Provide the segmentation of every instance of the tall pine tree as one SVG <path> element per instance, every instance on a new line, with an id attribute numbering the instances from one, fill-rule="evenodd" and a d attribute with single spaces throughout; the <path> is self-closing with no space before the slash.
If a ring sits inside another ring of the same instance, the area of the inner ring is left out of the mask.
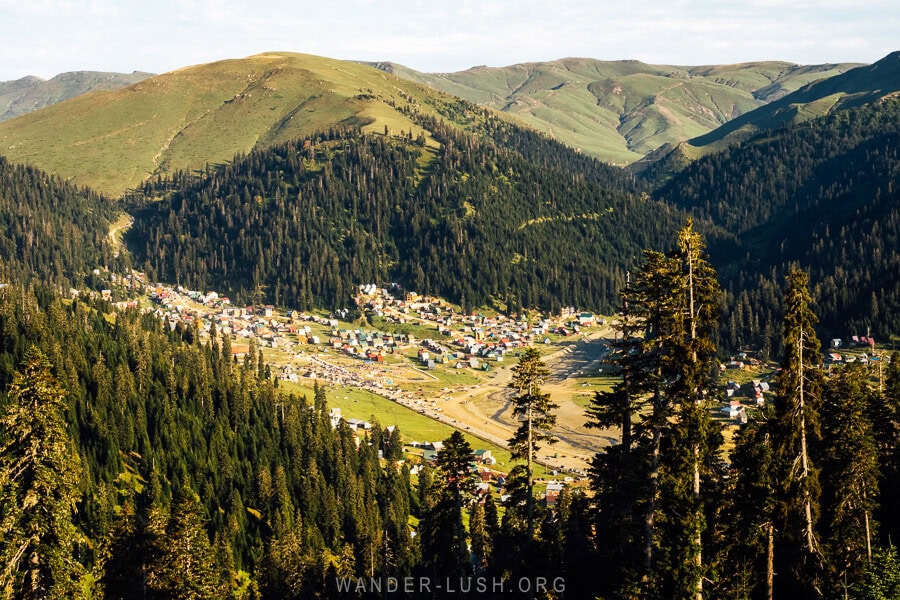
<path id="1" fill-rule="evenodd" d="M 820 416 L 822 377 L 818 367 L 822 359 L 819 342 L 814 329 L 817 319 L 812 310 L 807 273 L 795 267 L 787 277 L 784 299 L 783 367 L 776 380 L 775 409 L 773 428 L 773 443 L 777 485 L 778 513 L 775 565 L 777 595 L 788 593 L 804 598 L 820 597 L 822 593 L 823 557 L 817 531 L 821 490 L 817 465 L 812 461 L 811 448 L 820 441 Z"/>
<path id="2" fill-rule="evenodd" d="M 645 251 L 646 264 L 625 287 L 612 362 L 618 366 L 623 380 L 610 392 L 596 394 L 588 413 L 595 427 L 617 427 L 622 443 L 597 455 L 592 466 L 593 486 L 597 492 L 598 534 L 610 536 L 597 544 L 616 564 L 620 577 L 608 593 L 625 597 L 641 594 L 684 598 L 702 598 L 702 584 L 706 571 L 702 551 L 711 494 L 700 489 L 703 479 L 718 478 L 717 452 L 721 437 L 709 418 L 709 402 L 713 399 L 716 361 L 713 336 L 718 326 L 720 292 L 715 272 L 705 256 L 704 243 L 689 221 L 678 235 L 676 248 L 667 254 Z"/>
<path id="3" fill-rule="evenodd" d="M 533 463 L 542 442 L 552 443 L 556 441 L 548 432 L 556 422 L 556 417 L 551 411 L 559 406 L 550 401 L 550 395 L 542 391 L 540 387 L 549 375 L 549 371 L 541 359 L 537 349 L 530 347 L 522 355 L 518 364 L 512 368 L 513 378 L 509 385 L 517 391 L 512 399 L 514 415 L 522 421 L 509 443 L 509 447 L 513 458 L 525 459 L 528 479 L 528 499 L 527 516 L 528 539 L 534 539 Z"/>
<path id="4" fill-rule="evenodd" d="M 824 449 L 822 460 L 823 482 L 822 512 L 829 560 L 830 586 L 835 592 L 841 588 L 854 587 L 861 579 L 867 564 L 871 561 L 877 530 L 874 518 L 878 493 L 878 451 L 869 414 L 873 395 L 866 384 L 867 374 L 859 364 L 846 366 L 828 380 L 824 390 L 822 409 L 822 422 Z"/>

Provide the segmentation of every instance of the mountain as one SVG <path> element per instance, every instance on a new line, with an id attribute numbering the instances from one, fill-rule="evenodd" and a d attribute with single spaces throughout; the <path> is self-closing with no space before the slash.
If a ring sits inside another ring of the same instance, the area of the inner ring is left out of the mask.
<path id="1" fill-rule="evenodd" d="M 733 120 L 709 133 L 690 140 L 691 146 L 702 147 L 722 142 L 731 143 L 738 139 L 749 137 L 756 132 L 775 128 L 787 124 L 800 122 L 846 108 L 857 107 L 900 92 L 900 51 L 896 51 L 871 65 L 858 67 L 836 76 L 808 84 L 794 92 Z"/>
<path id="2" fill-rule="evenodd" d="M 237 153 L 267 147 L 335 126 L 360 125 L 367 131 L 418 132 L 407 115 L 417 111 L 461 123 L 466 122 L 466 109 L 457 99 L 361 64 L 300 54 L 270 53 L 194 66 L 155 76 L 124 89 L 79 96 L 0 125 L 0 148 L 11 161 L 30 164 L 113 195 L 138 185 L 152 175 L 229 161 Z"/>
<path id="3" fill-rule="evenodd" d="M 674 144 L 706 133 L 769 102 L 776 100 L 810 82 L 840 74 L 857 65 L 831 64 L 804 66 L 783 62 L 759 62 L 730 65 L 688 67 L 646 64 L 638 61 L 603 61 L 580 58 L 567 58 L 555 61 L 519 64 L 506 67 L 476 67 L 456 73 L 426 74 L 390 62 L 370 63 L 380 69 L 483 105 L 516 115 L 537 129 L 572 147 L 615 164 L 632 163 L 666 143 Z"/>
<path id="4" fill-rule="evenodd" d="M 152 279 L 175 281 L 198 289 L 215 288 L 243 301 L 262 288 L 270 302 L 302 308 L 346 306 L 359 282 L 399 282 L 411 290 L 446 297 L 466 307 L 492 306 L 518 313 L 521 307 L 557 310 L 569 304 L 610 311 L 626 271 L 641 261 L 643 247 L 662 247 L 685 215 L 652 200 L 628 173 L 504 121 L 482 108 L 486 115 L 481 136 L 462 132 L 430 117 L 415 116 L 416 126 L 429 131 L 439 146 L 353 129 L 338 130 L 252 152 L 202 174 L 177 173 L 169 180 L 147 182 L 144 192 L 149 197 L 167 193 L 167 199 L 138 208 L 128 242 L 133 254 Z"/>
<path id="5" fill-rule="evenodd" d="M 732 120 L 709 132 L 685 142 L 665 144 L 631 167 L 634 172 L 648 174 L 677 172 L 692 160 L 748 138 L 759 132 L 803 121 L 844 109 L 861 106 L 879 99 L 900 93 L 900 51 L 891 54 L 871 65 L 858 67 L 841 74 L 807 84 L 793 92 Z"/>
<path id="6" fill-rule="evenodd" d="M 88 92 L 114 90 L 126 87 L 152 76 L 152 74 L 136 71 L 130 74 L 88 71 L 77 71 L 58 74 L 49 80 L 28 76 L 17 80 L 0 82 L 0 122 L 5 121 Z"/>
<path id="7" fill-rule="evenodd" d="M 709 248 L 730 297 L 730 314 L 725 333 L 728 346 L 737 347 L 748 344 L 759 349 L 771 339 L 780 315 L 780 289 L 790 265 L 797 264 L 810 272 L 816 308 L 825 331 L 835 337 L 864 334 L 867 329 L 882 337 L 900 330 L 900 107 L 900 99 L 888 98 L 865 106 L 843 110 L 813 120 L 762 133 L 725 150 L 697 160 L 656 192 L 656 198 L 722 227 L 728 234 L 712 241 Z"/>

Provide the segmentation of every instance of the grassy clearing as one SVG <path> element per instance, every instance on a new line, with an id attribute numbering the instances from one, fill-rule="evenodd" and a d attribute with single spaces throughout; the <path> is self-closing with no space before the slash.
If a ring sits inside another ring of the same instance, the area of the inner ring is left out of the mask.
<path id="1" fill-rule="evenodd" d="M 404 323 L 402 324 L 389 322 L 382 317 L 373 316 L 370 320 L 372 328 L 385 333 L 413 335 L 419 340 L 428 339 L 439 339 L 442 337 L 438 332 L 436 328 L 416 322 Z"/>
<path id="2" fill-rule="evenodd" d="M 454 428 L 423 415 L 411 409 L 369 392 L 355 388 L 345 387 L 328 387 L 326 390 L 328 407 L 339 407 L 345 418 L 371 419 L 374 415 L 382 427 L 393 425 L 400 429 L 404 442 L 419 441 L 440 441 L 450 436 Z M 507 470 L 520 461 L 512 461 L 508 450 L 462 431 L 472 447 L 488 449 L 498 461 L 497 468 Z M 304 395 L 311 400 L 313 393 L 312 387 L 284 382 L 280 382 L 280 391 Z M 546 477 L 549 472 L 543 467 L 537 466 L 535 470 L 536 476 Z"/>

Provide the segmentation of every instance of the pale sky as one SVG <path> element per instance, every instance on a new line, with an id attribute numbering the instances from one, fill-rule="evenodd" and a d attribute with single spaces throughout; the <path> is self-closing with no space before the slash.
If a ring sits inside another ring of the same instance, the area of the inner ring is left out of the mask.
<path id="1" fill-rule="evenodd" d="M 605 0 L 297 0 L 286 2 L 259 0 L 0 0 L 0 81 L 32 75 L 48 78 L 60 72 L 79 70 L 162 72 L 189 65 L 271 51 L 295 51 L 343 59 L 394 61 L 424 72 L 450 72 L 478 65 L 496 66 L 569 57 L 586 57 L 606 60 L 635 59 L 650 63 L 684 65 L 720 64 L 761 60 L 785 60 L 802 64 L 837 62 L 873 62 L 900 47 L 900 1 L 891 0 L 637 0 L 612 2 Z"/>

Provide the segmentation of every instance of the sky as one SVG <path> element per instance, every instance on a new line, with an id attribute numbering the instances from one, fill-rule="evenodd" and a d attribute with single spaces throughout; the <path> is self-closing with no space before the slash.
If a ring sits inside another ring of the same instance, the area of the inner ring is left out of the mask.
<path id="1" fill-rule="evenodd" d="M 634 59 L 656 64 L 693 65 L 779 60 L 805 64 L 836 62 L 873 62 L 900 47 L 900 2 L 894 0 L 631 0 L 327 0 L 275 2 L 267 0 L 0 0 L 0 81 L 32 75 L 48 78 L 60 72 L 78 70 L 163 72 L 185 66 L 272 51 L 293 51 L 344 59 L 397 62 L 421 71 L 450 73 L 477 65 L 497 66 L 570 57 L 585 57 L 605 60 Z"/>

